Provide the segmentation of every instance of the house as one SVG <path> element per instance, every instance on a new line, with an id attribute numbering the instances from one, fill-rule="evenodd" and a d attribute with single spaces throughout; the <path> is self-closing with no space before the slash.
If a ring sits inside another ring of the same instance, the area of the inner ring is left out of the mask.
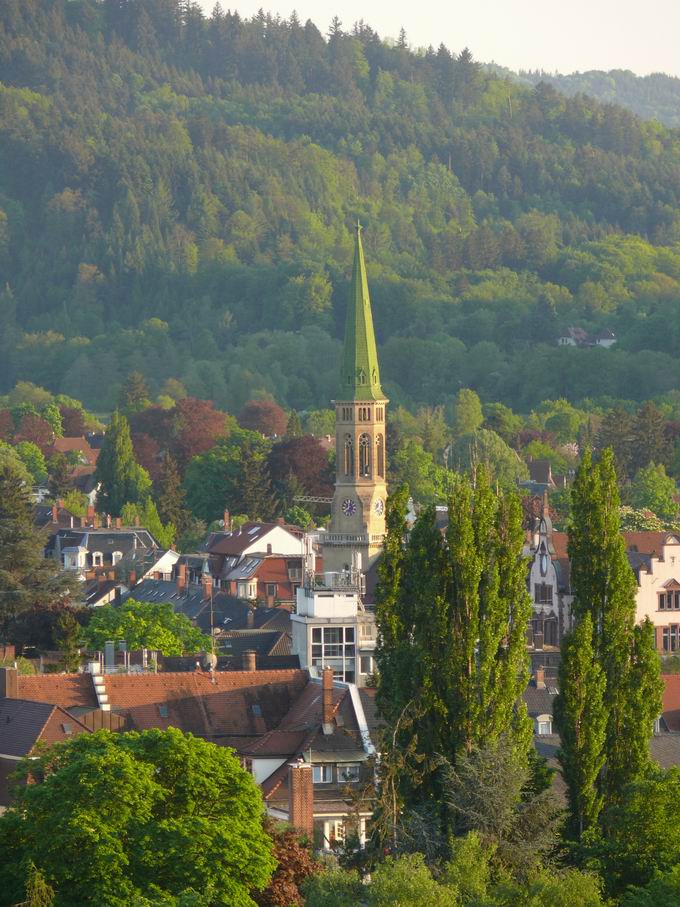
<path id="1" fill-rule="evenodd" d="M 127 556 L 137 551 L 161 550 L 159 544 L 149 531 L 140 527 L 131 527 L 123 529 L 119 524 L 114 528 L 98 528 L 90 527 L 67 529 L 59 529 L 46 545 L 46 556 L 53 556 L 65 569 L 76 571 L 84 576 L 89 568 L 114 567 Z"/>
<path id="2" fill-rule="evenodd" d="M 84 437 L 62 437 L 55 439 L 46 454 L 48 457 L 57 454 L 61 454 L 65 456 L 70 456 L 74 459 L 78 459 L 81 464 L 89 464 L 95 467 L 97 462 L 100 450 L 92 448 L 88 440 Z"/>
<path id="3" fill-rule="evenodd" d="M 680 536 L 666 531 L 622 532 L 629 563 L 636 577 L 636 622 L 649 618 L 655 628 L 657 651 L 662 655 L 680 652 Z M 570 614 L 573 598 L 570 587 L 570 566 L 567 550 L 568 537 L 566 533 L 553 531 L 549 517 L 543 515 L 536 522 L 526 553 L 530 559 L 528 583 L 534 606 L 529 644 L 533 650 L 548 653 L 552 648 L 556 655 L 563 635 L 570 627 Z M 555 662 L 554 658 L 544 660 L 545 667 Z"/>
<path id="4" fill-rule="evenodd" d="M 373 759 L 375 752 L 358 691 L 353 685 L 333 681 L 333 671 L 327 667 L 319 680 L 312 678 L 277 728 L 244 749 L 243 754 L 261 788 L 269 814 L 294 826 L 312 836 L 317 847 L 327 849 L 343 842 L 348 832 L 356 833 L 361 843 L 365 842 L 366 824 L 372 813 L 371 793 L 374 781 Z"/>
<path id="5" fill-rule="evenodd" d="M 534 723 L 534 741 L 537 751 L 546 758 L 553 768 L 559 769 L 557 758 L 560 740 L 553 723 L 554 701 L 559 691 L 550 681 L 546 681 L 539 670 L 532 679 L 524 694 L 527 710 Z M 653 736 L 650 741 L 650 756 L 664 768 L 680 765 L 680 675 L 663 675 L 664 689 L 662 714 L 655 723 Z M 565 787 L 558 771 L 556 778 L 556 791 L 563 794 Z"/>
<path id="6" fill-rule="evenodd" d="M 78 733 L 106 726 L 113 730 L 141 730 L 175 727 L 218 745 L 233 747 L 262 789 L 267 810 L 273 817 L 292 821 L 297 828 L 314 835 L 322 848 L 341 841 L 350 822 L 362 836 L 371 811 L 370 796 L 373 786 L 372 758 L 375 751 L 363 707 L 365 700 L 354 685 L 333 680 L 333 672 L 328 668 L 321 678 L 301 669 L 257 671 L 251 661 L 251 670 L 220 672 L 128 673 L 19 676 L 15 669 L 0 669 L 0 703 L 13 715 L 21 710 L 14 702 L 31 701 L 36 717 L 32 723 L 45 727 L 50 720 L 49 734 L 58 734 L 57 723 L 78 726 Z M 298 763 L 306 766 L 299 778 L 292 770 Z"/>
<path id="7" fill-rule="evenodd" d="M 584 329 L 577 327 L 569 327 L 565 335 L 558 338 L 558 345 L 563 346 L 574 346 L 583 348 L 592 347 L 601 347 L 607 349 L 611 348 L 617 341 L 616 336 L 610 329 L 604 329 L 590 336 Z"/>

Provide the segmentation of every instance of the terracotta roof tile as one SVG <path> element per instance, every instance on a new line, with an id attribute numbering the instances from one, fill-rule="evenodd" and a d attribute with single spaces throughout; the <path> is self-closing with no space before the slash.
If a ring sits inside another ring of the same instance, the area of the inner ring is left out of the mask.
<path id="1" fill-rule="evenodd" d="M 87 674 L 41 674 L 39 675 L 19 675 L 17 679 L 18 685 L 18 695 L 22 698 L 38 702 L 55 704 L 67 710 L 73 707 L 95 709 L 99 707 L 91 675 Z"/>

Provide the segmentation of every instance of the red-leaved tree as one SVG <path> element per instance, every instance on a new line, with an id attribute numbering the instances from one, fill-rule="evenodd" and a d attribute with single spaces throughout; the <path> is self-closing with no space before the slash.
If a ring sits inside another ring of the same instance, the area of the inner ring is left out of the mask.
<path id="1" fill-rule="evenodd" d="M 287 416 L 284 410 L 277 404 L 270 400 L 251 400 L 245 404 L 238 417 L 238 421 L 242 428 L 258 432 L 268 437 L 285 435 L 287 425 Z"/>

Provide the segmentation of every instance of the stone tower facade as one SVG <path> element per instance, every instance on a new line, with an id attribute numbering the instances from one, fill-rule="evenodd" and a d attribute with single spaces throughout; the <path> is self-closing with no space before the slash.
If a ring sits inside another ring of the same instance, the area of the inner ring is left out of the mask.
<path id="1" fill-rule="evenodd" d="M 350 570 L 355 564 L 355 553 L 361 553 L 361 568 L 365 572 L 380 554 L 385 536 L 386 472 L 386 408 L 388 401 L 381 389 L 379 367 L 361 236 L 361 227 L 357 224 L 353 273 L 347 312 L 341 380 L 336 401 L 336 479 L 329 530 L 324 539 L 324 569 L 331 572 Z"/>

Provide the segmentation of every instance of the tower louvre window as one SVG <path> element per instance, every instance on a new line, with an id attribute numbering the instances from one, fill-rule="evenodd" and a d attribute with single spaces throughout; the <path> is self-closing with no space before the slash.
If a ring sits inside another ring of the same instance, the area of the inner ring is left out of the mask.
<path id="1" fill-rule="evenodd" d="M 344 449 L 344 472 L 346 476 L 350 476 L 354 475 L 354 445 L 351 437 L 349 434 L 345 436 Z"/>
<path id="2" fill-rule="evenodd" d="M 359 477 L 370 478 L 371 474 L 371 444 L 369 436 L 365 433 L 360 436 L 359 443 Z"/>
<path id="3" fill-rule="evenodd" d="M 378 434 L 376 441 L 377 472 L 379 477 L 384 478 L 384 447 L 383 434 Z"/>

